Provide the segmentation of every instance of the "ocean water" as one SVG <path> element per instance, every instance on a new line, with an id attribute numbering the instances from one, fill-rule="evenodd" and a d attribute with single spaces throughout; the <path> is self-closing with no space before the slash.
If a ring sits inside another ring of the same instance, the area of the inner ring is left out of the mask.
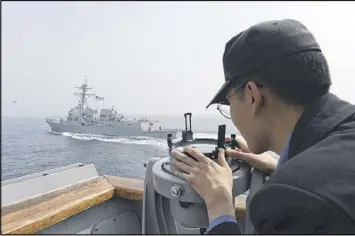
<path id="1" fill-rule="evenodd" d="M 144 162 L 148 161 L 150 157 L 164 157 L 169 153 L 165 139 L 157 139 L 141 137 L 124 138 L 116 137 L 108 137 L 100 135 L 92 135 L 69 133 L 54 133 L 49 130 L 49 126 L 45 122 L 44 118 L 22 118 L 2 117 L 1 142 L 1 168 L 2 180 L 5 180 L 42 171 L 76 163 L 89 164 L 94 164 L 97 170 L 100 175 L 105 174 L 131 178 L 144 179 L 145 173 Z M 193 122 L 194 137 L 217 137 L 217 125 L 226 122 L 223 118 L 217 119 L 212 119 L 196 118 Z M 164 117 L 162 123 L 164 128 L 184 128 L 184 119 L 180 117 Z M 227 122 L 227 133 L 234 132 L 232 124 Z"/>

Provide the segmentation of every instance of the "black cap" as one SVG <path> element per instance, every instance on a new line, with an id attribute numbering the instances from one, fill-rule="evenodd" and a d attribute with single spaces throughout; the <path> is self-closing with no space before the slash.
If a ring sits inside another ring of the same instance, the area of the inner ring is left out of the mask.
<path id="1" fill-rule="evenodd" d="M 261 67 L 274 60 L 276 60 L 291 54 L 303 51 L 317 50 L 321 51 L 320 47 L 312 33 L 302 24 L 295 20 L 286 19 L 284 20 L 266 21 L 252 26 L 251 27 L 235 36 L 226 43 L 225 50 L 223 56 L 223 63 L 225 79 L 225 82 L 206 108 L 215 103 L 229 104 L 225 97 L 230 84 L 247 74 Z"/>

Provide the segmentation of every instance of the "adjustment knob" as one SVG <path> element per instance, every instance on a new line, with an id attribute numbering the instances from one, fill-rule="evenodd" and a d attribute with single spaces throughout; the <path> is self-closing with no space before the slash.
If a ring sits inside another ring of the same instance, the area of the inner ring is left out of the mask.
<path id="1" fill-rule="evenodd" d="M 183 193 L 183 191 L 182 187 L 176 184 L 172 186 L 170 191 L 171 195 L 175 198 L 179 198 Z"/>

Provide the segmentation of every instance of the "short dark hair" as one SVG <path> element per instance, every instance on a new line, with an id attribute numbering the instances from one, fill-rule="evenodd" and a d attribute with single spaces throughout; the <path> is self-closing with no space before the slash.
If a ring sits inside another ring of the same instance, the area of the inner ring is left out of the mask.
<path id="1" fill-rule="evenodd" d="M 250 81 L 254 81 L 268 88 L 284 102 L 288 104 L 299 105 L 305 107 L 323 95 L 329 92 L 331 84 L 331 78 L 327 61 L 323 53 L 319 51 L 305 51 L 301 52 L 298 52 L 269 63 L 261 68 L 254 71 L 247 76 L 244 77 L 243 83 Z"/>

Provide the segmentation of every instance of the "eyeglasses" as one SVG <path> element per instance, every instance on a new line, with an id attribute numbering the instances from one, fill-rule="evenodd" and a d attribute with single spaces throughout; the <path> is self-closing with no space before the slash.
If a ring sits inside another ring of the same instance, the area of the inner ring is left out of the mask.
<path id="1" fill-rule="evenodd" d="M 223 116 L 228 119 L 231 119 L 230 110 L 230 106 L 228 105 L 226 105 L 219 103 L 217 107 L 217 109 L 221 114 Z"/>
<path id="2" fill-rule="evenodd" d="M 231 98 L 237 93 L 244 88 L 247 83 L 247 82 L 244 83 L 240 85 L 242 86 L 238 86 L 232 94 L 225 99 L 228 101 L 228 105 L 226 104 L 219 103 L 217 107 L 217 109 L 221 114 L 223 116 L 228 119 L 231 119 L 230 109 L 229 100 Z M 258 83 L 254 82 L 258 87 L 262 88 L 264 86 Z"/>
<path id="3" fill-rule="evenodd" d="M 217 109 L 221 114 L 223 116 L 228 119 L 231 119 L 230 110 L 230 105 L 226 105 L 226 104 L 219 103 L 217 107 Z M 234 91 L 231 95 L 226 98 L 226 99 L 229 103 L 229 99 L 232 97 L 242 89 L 247 84 L 245 83 L 243 84 Z"/>

